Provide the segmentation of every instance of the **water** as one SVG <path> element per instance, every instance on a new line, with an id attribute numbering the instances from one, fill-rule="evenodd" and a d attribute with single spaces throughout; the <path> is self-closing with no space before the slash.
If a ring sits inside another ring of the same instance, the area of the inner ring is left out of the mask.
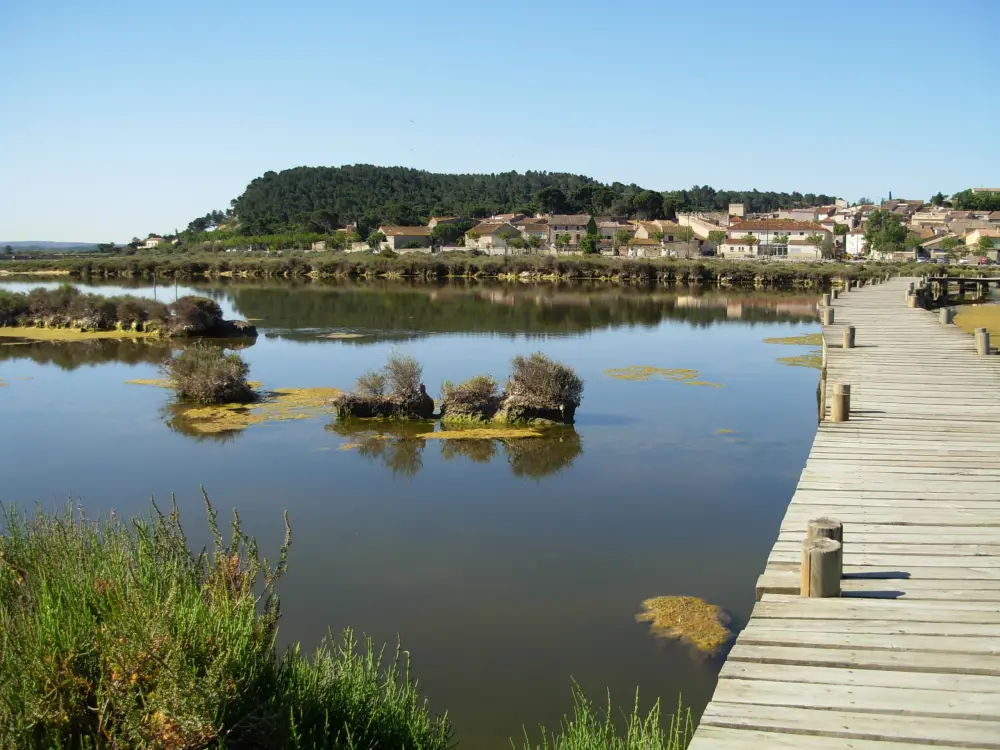
<path id="1" fill-rule="evenodd" d="M 256 318 L 262 336 L 241 352 L 264 387 L 350 386 L 361 372 L 381 365 L 392 350 L 414 355 L 424 366 L 424 381 L 435 396 L 441 383 L 487 372 L 502 380 L 512 356 L 540 350 L 573 366 L 587 383 L 574 434 L 545 446 L 512 452 L 497 444 L 468 447 L 400 438 L 353 451 L 339 449 L 353 439 L 330 429 L 330 420 L 301 420 L 254 426 L 226 440 L 193 438 L 164 426 L 165 389 L 124 384 L 131 378 L 154 378 L 168 347 L 128 343 L 0 345 L 0 419 L 5 437 L 0 463 L 0 501 L 55 508 L 71 499 L 92 512 L 144 513 L 150 496 L 176 496 L 193 543 L 205 542 L 199 486 L 204 484 L 217 508 L 238 507 L 243 521 L 272 556 L 281 540 L 283 511 L 288 508 L 294 532 L 289 574 L 279 586 L 283 607 L 281 638 L 313 646 L 329 631 L 351 626 L 393 646 L 398 637 L 414 657 L 414 670 L 436 710 L 448 710 L 464 747 L 501 748 L 526 725 L 554 727 L 569 706 L 573 678 L 597 701 L 609 687 L 618 704 L 630 704 L 638 685 L 644 707 L 657 697 L 672 707 L 678 692 L 699 712 L 711 693 L 720 663 L 653 635 L 633 618 L 645 598 L 660 595 L 694 595 L 726 608 L 737 628 L 749 617 L 755 585 L 805 460 L 815 427 L 817 372 L 778 364 L 775 358 L 804 351 L 762 343 L 764 338 L 817 331 L 813 296 L 539 286 L 329 286 L 274 283 L 152 288 L 101 286 L 103 294 L 127 291 L 171 301 L 175 294 L 210 294 L 230 317 Z M 603 370 L 634 365 L 693 369 L 722 388 L 611 379 Z M 331 331 L 363 334 L 352 340 L 320 338 Z M 0 288 L 23 290 L 40 284 L 3 282 Z"/>

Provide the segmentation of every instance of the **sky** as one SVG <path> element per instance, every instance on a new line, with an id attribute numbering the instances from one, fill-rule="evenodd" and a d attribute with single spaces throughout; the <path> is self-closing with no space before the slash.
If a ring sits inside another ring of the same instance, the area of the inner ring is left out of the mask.
<path id="1" fill-rule="evenodd" d="M 398 165 L 443 172 L 567 171 L 663 191 L 707 183 L 717 189 L 822 192 L 846 198 L 928 197 L 979 185 L 1000 186 L 1000 55 L 996 54 L 999 0 L 794 2 L 755 0 L 597 2 L 593 0 L 471 2 L 392 0 L 174 0 L 154 3 L 113 0 L 0 0 L 0 240 L 116 241 L 184 228 L 191 219 L 227 205 L 259 174 L 304 165 Z"/>

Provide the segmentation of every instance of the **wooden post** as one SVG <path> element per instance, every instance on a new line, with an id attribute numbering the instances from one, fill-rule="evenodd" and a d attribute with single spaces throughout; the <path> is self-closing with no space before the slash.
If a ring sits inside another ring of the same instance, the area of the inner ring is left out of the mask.
<path id="1" fill-rule="evenodd" d="M 835 300 L 839 298 L 840 290 L 835 288 L 836 289 L 832 289 L 831 294 L 833 300 Z"/>
<path id="2" fill-rule="evenodd" d="M 989 333 L 986 328 L 975 328 L 976 346 L 978 354 L 985 356 L 990 354 L 990 342 Z"/>
<path id="3" fill-rule="evenodd" d="M 954 309 L 949 307 L 942 307 L 939 312 L 939 323 L 947 325 L 953 322 L 954 313 Z"/>
<path id="4" fill-rule="evenodd" d="M 907 306 L 910 308 L 917 308 L 917 298 L 916 294 L 907 294 Z"/>
<path id="5" fill-rule="evenodd" d="M 827 367 L 827 363 L 828 353 L 827 355 L 828 345 L 824 336 L 822 343 L 821 352 L 822 350 L 822 366 L 824 369 Z"/>
<path id="6" fill-rule="evenodd" d="M 822 296 L 822 305 L 825 307 L 829 307 L 831 303 L 831 298 L 832 298 L 830 293 L 824 293 Z"/>
<path id="7" fill-rule="evenodd" d="M 843 571 L 843 555 L 841 542 L 831 538 L 819 537 L 821 538 L 807 539 L 803 542 L 802 569 L 800 581 L 800 595 L 810 597 L 841 597 L 841 582 Z"/>
<path id="8" fill-rule="evenodd" d="M 825 307 L 822 311 L 822 321 L 823 325 L 833 325 L 835 318 L 835 308 L 831 307 Z"/>
<path id="9" fill-rule="evenodd" d="M 842 348 L 846 349 L 855 348 L 855 335 L 856 331 L 854 326 L 848 326 L 844 328 L 843 333 Z"/>
<path id="10" fill-rule="evenodd" d="M 907 294 L 913 294 L 915 290 L 915 282 L 910 281 L 908 284 L 907 290 Z"/>
<path id="11" fill-rule="evenodd" d="M 807 540 L 822 538 L 832 539 L 843 544 L 843 524 L 839 520 L 828 517 L 822 517 L 810 520 L 807 525 Z"/>
<path id="12" fill-rule="evenodd" d="M 833 397 L 831 401 L 831 422 L 844 422 L 849 420 L 850 412 L 850 385 L 847 384 L 835 383 Z"/>

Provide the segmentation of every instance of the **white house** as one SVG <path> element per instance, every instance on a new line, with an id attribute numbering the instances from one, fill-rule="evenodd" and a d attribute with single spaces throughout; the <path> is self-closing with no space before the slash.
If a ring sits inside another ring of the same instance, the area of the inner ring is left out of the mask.
<path id="1" fill-rule="evenodd" d="M 832 230 L 814 221 L 798 221 L 785 219 L 753 220 L 734 223 L 727 230 L 726 241 L 719 247 L 722 257 L 735 258 L 776 257 L 809 260 L 822 258 L 820 248 L 808 241 L 809 236 L 819 235 L 824 238 L 832 237 Z"/>
<path id="2" fill-rule="evenodd" d="M 466 248 L 477 249 L 489 255 L 497 255 L 520 254 L 526 252 L 522 249 L 509 248 L 509 239 L 521 239 L 521 233 L 515 226 L 508 222 L 484 222 L 470 229 L 466 234 Z"/>
<path id="3" fill-rule="evenodd" d="M 385 237 L 382 247 L 398 252 L 415 251 L 430 252 L 431 238 L 431 229 L 427 227 L 395 226 L 380 226 L 379 230 Z"/>
<path id="4" fill-rule="evenodd" d="M 163 237 L 153 236 L 149 236 L 140 246 L 141 249 L 152 249 L 156 247 L 164 241 Z"/>
<path id="5" fill-rule="evenodd" d="M 849 232 L 846 236 L 846 243 L 845 250 L 848 255 L 855 258 L 864 257 L 867 253 L 867 248 L 864 231 L 860 229 L 856 229 Z"/>

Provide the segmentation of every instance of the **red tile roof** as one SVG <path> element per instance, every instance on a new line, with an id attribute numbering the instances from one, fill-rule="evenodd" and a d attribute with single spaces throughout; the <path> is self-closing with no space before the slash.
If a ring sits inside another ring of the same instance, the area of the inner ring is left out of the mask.
<path id="1" fill-rule="evenodd" d="M 777 219 L 773 220 L 753 220 L 738 222 L 730 226 L 728 230 L 735 231 L 770 231 L 774 232 L 785 231 L 825 231 L 821 225 L 815 222 L 807 222 L 784 219 Z"/>

